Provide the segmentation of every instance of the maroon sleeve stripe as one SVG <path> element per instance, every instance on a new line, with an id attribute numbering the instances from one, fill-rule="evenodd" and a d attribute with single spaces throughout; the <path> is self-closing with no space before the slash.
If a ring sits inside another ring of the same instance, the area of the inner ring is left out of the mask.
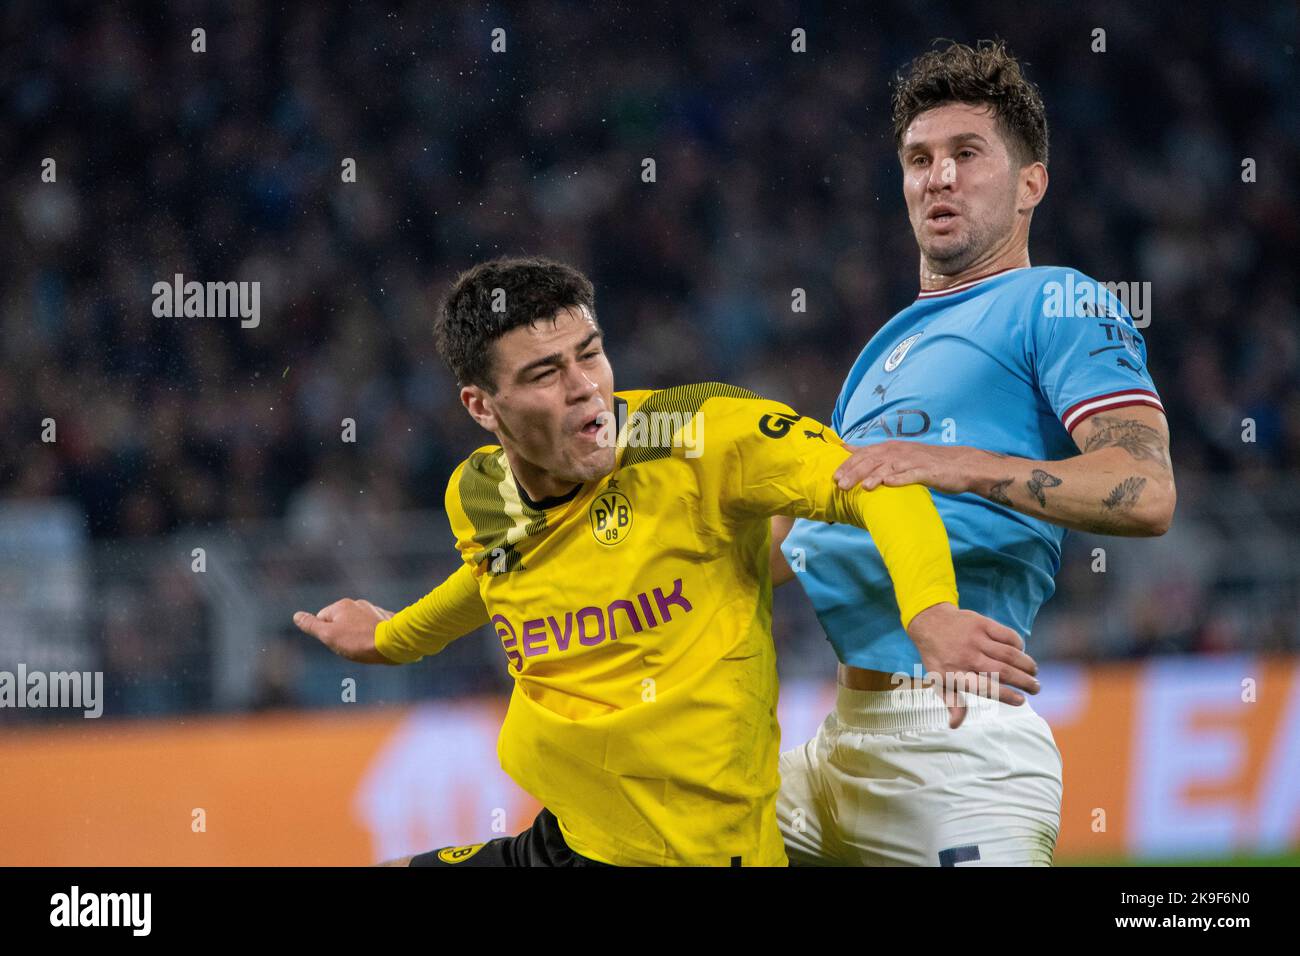
<path id="1" fill-rule="evenodd" d="M 1145 405 L 1163 411 L 1163 407 L 1158 396 L 1154 392 L 1143 389 L 1127 389 L 1086 399 L 1072 405 L 1062 414 L 1061 421 L 1069 433 L 1083 420 L 1095 413 L 1135 405 Z"/>

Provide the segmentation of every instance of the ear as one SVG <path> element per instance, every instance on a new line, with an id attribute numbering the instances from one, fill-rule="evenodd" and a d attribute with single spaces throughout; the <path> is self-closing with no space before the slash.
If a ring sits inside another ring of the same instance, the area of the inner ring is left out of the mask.
<path id="1" fill-rule="evenodd" d="M 482 387 L 475 385 L 462 386 L 460 393 L 460 399 L 472 418 L 481 426 L 490 432 L 495 432 L 498 427 L 498 421 L 493 407 L 492 396 Z"/>
<path id="2" fill-rule="evenodd" d="M 1040 162 L 1034 162 L 1021 169 L 1019 176 L 1017 200 L 1017 208 L 1019 212 L 1024 213 L 1030 212 L 1043 200 L 1048 184 L 1048 175 L 1045 165 Z"/>

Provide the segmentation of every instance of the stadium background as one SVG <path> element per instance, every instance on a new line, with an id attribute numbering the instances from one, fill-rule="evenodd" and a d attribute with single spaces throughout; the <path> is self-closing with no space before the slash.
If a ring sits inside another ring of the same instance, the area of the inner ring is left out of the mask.
<path id="1" fill-rule="evenodd" d="M 650 387 L 721 378 L 826 417 L 857 348 L 916 292 L 916 261 L 889 132 L 887 77 L 936 38 L 1004 37 L 1044 92 L 1052 135 L 1051 187 L 1031 230 L 1033 263 L 1073 265 L 1101 280 L 1151 282 L 1150 366 L 1169 413 L 1180 496 L 1173 530 L 1144 542 L 1070 535 L 1056 595 L 1042 613 L 1028 647 L 1045 666 L 1042 710 L 1065 753 L 1066 795 L 1059 861 L 1294 859 L 1300 839 L 1300 331 L 1296 276 L 1300 109 L 1296 81 L 1294 4 L 920 3 L 725 6 L 552 3 L 473 5 L 69 4 L 20 0 L 4 7 L 0 309 L 0 668 L 103 670 L 105 714 L 0 709 L 0 863 L 360 863 L 524 826 L 530 806 L 496 768 L 494 742 L 508 681 L 497 641 L 481 632 L 414 668 L 362 668 L 334 658 L 291 626 L 290 613 L 350 595 L 396 609 L 419 597 L 455 565 L 440 498 L 450 468 L 481 440 L 431 347 L 436 296 L 462 267 L 498 253 L 539 253 L 570 260 L 590 273 L 619 386 Z M 828 707 L 833 658 L 800 592 L 779 592 L 776 621 L 785 742 L 806 739 Z M 260 281 L 261 320 L 154 318 L 151 286 L 178 273 L 200 281 Z M 640 181 L 642 158 L 656 159 L 657 183 Z M 57 182 L 40 181 L 43 158 L 57 159 Z M 791 52 L 793 28 L 807 30 L 807 53 Z M 793 288 L 807 290 L 808 311 L 791 312 Z M 356 443 L 340 441 L 342 419 L 356 419 Z M 356 159 L 357 182 L 340 182 L 346 157 Z M 191 51 L 193 28 L 206 30 L 206 53 Z M 506 30 L 506 52 L 490 52 L 495 27 Z M 41 441 L 42 420 L 57 422 L 57 441 Z M 356 703 L 342 701 L 344 679 L 356 679 Z"/>

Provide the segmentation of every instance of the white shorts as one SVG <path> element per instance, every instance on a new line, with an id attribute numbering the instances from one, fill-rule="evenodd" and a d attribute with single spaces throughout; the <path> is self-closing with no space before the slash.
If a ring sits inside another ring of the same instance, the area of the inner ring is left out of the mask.
<path id="1" fill-rule="evenodd" d="M 780 755 L 781 784 L 777 805 L 779 825 L 792 865 L 942 866 L 947 865 L 1051 866 L 1059 825 L 1062 788 L 1062 761 L 1047 723 L 1026 704 L 1016 707 L 965 694 L 968 711 L 963 724 L 954 731 L 948 727 L 949 715 L 937 691 L 927 688 L 870 692 L 838 687 L 836 710 L 827 716 L 814 739 Z"/>

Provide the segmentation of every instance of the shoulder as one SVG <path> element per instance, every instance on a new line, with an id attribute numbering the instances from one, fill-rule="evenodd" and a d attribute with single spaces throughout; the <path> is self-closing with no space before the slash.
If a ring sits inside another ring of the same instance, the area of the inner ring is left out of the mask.
<path id="1" fill-rule="evenodd" d="M 505 475 L 506 469 L 504 450 L 500 445 L 486 445 L 478 448 L 459 464 L 453 472 L 453 477 L 460 475 L 491 477 L 499 479 Z"/>
<path id="2" fill-rule="evenodd" d="M 1002 277 L 996 288 L 998 293 L 1024 300 L 1038 301 L 1055 289 L 1072 288 L 1080 282 L 1093 281 L 1077 270 L 1068 267 L 1056 266 L 1038 266 L 1014 270 Z"/>
<path id="3" fill-rule="evenodd" d="M 617 393 L 615 397 L 628 396 L 626 411 L 620 410 L 620 417 L 626 414 L 625 424 L 633 430 L 640 429 L 651 435 L 673 435 L 698 416 L 708 421 L 711 426 L 739 416 L 752 415 L 757 409 L 789 411 L 788 406 L 768 399 L 748 389 L 719 382 L 705 382 L 636 393 Z"/>
<path id="4" fill-rule="evenodd" d="M 711 408 L 718 407 L 720 401 L 723 406 L 736 401 L 761 400 L 761 396 L 745 388 L 719 382 L 706 382 L 671 387 L 658 390 L 634 393 L 642 397 L 636 408 L 645 412 L 679 412 L 691 414 L 702 410 L 707 403 L 711 403 Z"/>
<path id="5" fill-rule="evenodd" d="M 1007 277 L 1008 283 L 1019 283 L 1027 285 L 1040 285 L 1049 281 L 1061 281 L 1067 276 L 1073 276 L 1076 280 L 1089 278 L 1080 271 L 1071 267 L 1056 265 L 1046 266 L 1033 266 L 1026 268 L 1013 270 Z"/>
<path id="6" fill-rule="evenodd" d="M 773 420 L 770 430 L 787 429 L 799 416 L 783 403 L 767 399 L 748 389 L 720 382 L 704 382 L 639 393 L 635 403 L 629 399 L 626 411 L 620 411 L 622 443 L 626 448 L 621 464 L 625 467 L 663 459 L 680 457 L 702 465 L 700 453 L 706 442 L 711 447 L 730 446 L 762 431 L 764 421 Z M 709 461 L 718 459 L 709 454 Z"/>
<path id="7" fill-rule="evenodd" d="M 1077 269 L 1063 266 L 1046 266 L 1019 270 L 1009 281 L 1009 286 L 1024 295 L 1041 301 L 1047 317 L 1051 317 L 1054 304 L 1058 302 L 1063 309 L 1073 303 L 1097 303 L 1104 313 L 1107 308 L 1123 310 L 1124 306 L 1118 295 L 1118 283 L 1100 281 Z"/>
<path id="8" fill-rule="evenodd" d="M 475 450 L 454 469 L 448 481 L 445 493 L 445 502 L 448 514 L 454 522 L 478 508 L 501 499 L 500 487 L 509 472 L 503 448 L 499 445 L 485 445 Z"/>
<path id="9" fill-rule="evenodd" d="M 637 409 L 645 415 L 662 415 L 684 422 L 698 414 L 713 427 L 733 422 L 746 422 L 754 426 L 767 414 L 794 414 L 786 403 L 767 398 L 749 389 L 720 382 L 707 382 L 680 386 L 653 392 Z"/>

